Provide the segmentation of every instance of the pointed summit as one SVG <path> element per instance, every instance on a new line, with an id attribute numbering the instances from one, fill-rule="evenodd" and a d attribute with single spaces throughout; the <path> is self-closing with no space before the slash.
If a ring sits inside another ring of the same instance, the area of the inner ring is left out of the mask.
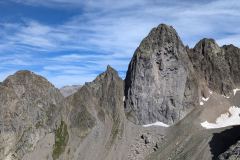
<path id="1" fill-rule="evenodd" d="M 116 70 L 109 65 L 107 65 L 107 70 L 104 72 L 107 73 L 118 74 Z"/>
<path id="2" fill-rule="evenodd" d="M 82 86 L 76 93 L 72 95 L 67 98 L 68 101 L 72 106 L 68 115 L 69 115 L 70 127 L 74 129 L 73 135 L 83 138 L 89 134 L 101 136 L 101 141 L 96 140 L 96 143 L 91 140 L 89 143 L 94 143 L 94 145 L 99 144 L 96 146 L 104 146 L 96 149 L 99 150 L 104 149 L 112 147 L 113 143 L 118 140 L 118 136 L 123 132 L 123 120 L 125 115 L 123 108 L 123 90 L 123 80 L 118 76 L 117 71 L 108 65 L 106 71 L 102 73 L 93 81 Z M 94 155 L 91 150 L 83 150 L 83 152 L 87 152 L 87 155 Z M 88 159 L 96 159 L 96 157 L 92 158 L 92 157 Z M 81 157 L 77 159 L 82 159 Z M 102 159 L 107 159 L 106 157 Z"/>
<path id="3" fill-rule="evenodd" d="M 144 52 L 146 54 L 157 52 L 156 51 L 160 48 L 164 47 L 169 50 L 173 49 L 171 47 L 172 45 L 177 46 L 181 46 L 182 49 L 184 47 L 183 44 L 176 31 L 174 28 L 165 24 L 161 24 L 157 27 L 152 29 L 146 38 L 145 37 L 138 48 L 139 52 Z M 169 48 L 166 48 L 167 47 Z"/>
<path id="4" fill-rule="evenodd" d="M 204 38 L 200 40 L 197 44 L 204 44 L 202 43 L 209 44 L 216 44 L 216 41 L 214 39 L 210 38 Z"/>
<path id="5" fill-rule="evenodd" d="M 234 85 L 230 75 L 231 69 L 230 65 L 230 60 L 226 61 L 227 56 L 226 55 L 227 51 L 225 51 L 220 47 L 219 46 L 214 39 L 210 39 L 204 38 L 198 42 L 192 50 L 188 53 L 191 60 L 194 68 L 197 73 L 198 73 L 199 77 L 202 81 L 205 81 L 209 88 L 214 91 L 221 94 L 225 95 L 229 95 L 231 91 L 234 87 Z"/>
<path id="6" fill-rule="evenodd" d="M 165 38 L 177 39 L 180 40 L 180 39 L 175 29 L 171 26 L 165 24 L 161 24 L 159 25 L 155 28 L 153 28 L 150 32 L 149 36 L 159 36 Z"/>
<path id="7" fill-rule="evenodd" d="M 177 36 L 179 38 L 177 33 L 175 29 L 171 26 L 165 24 L 161 24 L 151 30 L 149 35 L 153 35 L 158 34 L 160 36 L 165 37 L 163 36 L 167 37 L 172 36 Z M 171 38 L 175 38 L 177 37 L 173 37 Z"/>
<path id="8" fill-rule="evenodd" d="M 168 124 L 172 124 L 179 120 L 191 110 L 193 106 L 190 106 L 186 109 L 185 101 L 194 105 L 194 100 L 197 94 L 192 94 L 188 97 L 184 97 L 185 89 L 193 87 L 194 91 L 196 88 L 195 82 L 192 77 L 191 65 L 190 61 L 187 54 L 186 49 L 174 28 L 165 24 L 161 24 L 157 27 L 152 29 L 148 36 L 144 39 L 136 50 L 130 63 L 125 81 L 125 95 L 126 99 L 125 104 L 125 111 L 129 120 L 137 124 L 146 124 L 153 123 L 157 121 L 163 122 Z M 190 83 L 192 87 L 189 87 Z"/>
<path id="9" fill-rule="evenodd" d="M 105 79 L 113 80 L 114 79 L 121 79 L 119 76 L 117 71 L 109 65 L 107 65 L 107 68 L 103 73 L 99 74 L 93 82 L 89 82 L 91 83 L 104 80 Z"/>
<path id="10" fill-rule="evenodd" d="M 194 50 L 198 50 L 202 52 L 202 54 L 211 53 L 221 52 L 221 49 L 220 48 L 214 39 L 211 39 L 205 38 L 201 40 L 195 45 Z"/>

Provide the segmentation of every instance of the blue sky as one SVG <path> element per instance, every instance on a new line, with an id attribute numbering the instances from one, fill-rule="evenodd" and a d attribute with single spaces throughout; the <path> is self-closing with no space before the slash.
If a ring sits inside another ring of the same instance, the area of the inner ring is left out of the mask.
<path id="1" fill-rule="evenodd" d="M 141 41 L 148 33 L 150 29 L 161 23 L 165 23 L 171 25 L 175 28 L 185 44 L 193 47 L 201 38 L 215 38 L 219 45 L 230 44 L 240 47 L 240 0 L 202 0 L 200 1 L 188 0 L 83 0 L 3 0 L 0 3 L 0 81 L 4 80 L 8 75 L 12 74 L 18 70 L 26 69 L 31 70 L 45 77 L 55 85 L 59 87 L 69 84 L 82 84 L 87 81 L 92 81 L 97 75 L 105 70 L 108 64 L 115 68 L 123 79 L 130 60 L 135 50 Z"/>

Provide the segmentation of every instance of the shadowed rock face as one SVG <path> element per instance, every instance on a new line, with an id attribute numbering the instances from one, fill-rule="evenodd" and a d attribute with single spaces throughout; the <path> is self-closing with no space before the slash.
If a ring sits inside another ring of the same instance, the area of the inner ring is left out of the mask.
<path id="1" fill-rule="evenodd" d="M 209 143 L 211 150 L 212 156 L 213 154 L 213 159 L 216 160 L 221 159 L 219 160 L 230 159 L 231 155 L 233 160 L 234 159 L 233 157 L 235 156 L 239 156 L 240 155 L 240 143 L 237 141 L 240 141 L 240 126 L 234 126 L 233 128 L 222 131 L 223 132 L 213 134 L 213 138 L 212 139 Z M 237 159 L 237 157 L 235 158 L 236 159 Z"/>
<path id="2" fill-rule="evenodd" d="M 219 157 L 219 160 L 227 160 L 225 159 L 232 160 L 240 160 L 240 140 L 238 140 L 238 142 L 233 145 L 226 151 L 220 155 L 219 155 L 218 159 Z"/>
<path id="3" fill-rule="evenodd" d="M 59 124 L 60 120 L 60 111 L 63 107 L 61 103 L 63 98 L 60 92 L 51 84 L 44 78 L 33 73 L 29 71 L 20 71 L 9 77 L 0 85 L 0 132 L 1 130 L 0 139 L 0 159 L 22 159 L 25 154 L 32 151 L 36 146 L 38 141 L 46 135 L 52 132 L 56 129 Z"/>
<path id="4" fill-rule="evenodd" d="M 152 30 L 146 38 L 141 43 L 135 52 L 129 66 L 125 81 L 125 111 L 129 120 L 137 124 L 143 124 L 152 123 L 158 121 L 164 122 L 168 124 L 172 124 L 181 119 L 196 105 L 198 94 L 198 89 L 197 82 L 195 79 L 192 65 L 188 57 L 187 51 L 176 32 L 172 27 L 162 24 Z"/>

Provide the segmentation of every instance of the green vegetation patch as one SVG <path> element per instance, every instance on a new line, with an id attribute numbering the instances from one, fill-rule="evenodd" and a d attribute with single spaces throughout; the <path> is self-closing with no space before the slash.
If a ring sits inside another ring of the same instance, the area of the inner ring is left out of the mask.
<path id="1" fill-rule="evenodd" d="M 64 151 L 66 147 L 69 137 L 68 130 L 67 131 L 67 126 L 64 121 L 61 121 L 61 124 L 57 130 L 56 129 L 55 136 L 55 143 L 53 147 L 53 155 L 52 153 L 53 160 L 55 160 L 59 158 L 59 157 Z"/>

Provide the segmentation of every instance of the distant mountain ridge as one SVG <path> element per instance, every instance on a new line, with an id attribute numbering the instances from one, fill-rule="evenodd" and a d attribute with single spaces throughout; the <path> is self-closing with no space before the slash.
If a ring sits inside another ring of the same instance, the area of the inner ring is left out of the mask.
<path id="1" fill-rule="evenodd" d="M 66 85 L 68 86 L 64 86 L 60 88 L 60 91 L 64 97 L 67 97 L 75 93 L 76 92 L 78 92 L 76 91 L 82 87 L 82 85 L 70 85 L 72 86 Z"/>

